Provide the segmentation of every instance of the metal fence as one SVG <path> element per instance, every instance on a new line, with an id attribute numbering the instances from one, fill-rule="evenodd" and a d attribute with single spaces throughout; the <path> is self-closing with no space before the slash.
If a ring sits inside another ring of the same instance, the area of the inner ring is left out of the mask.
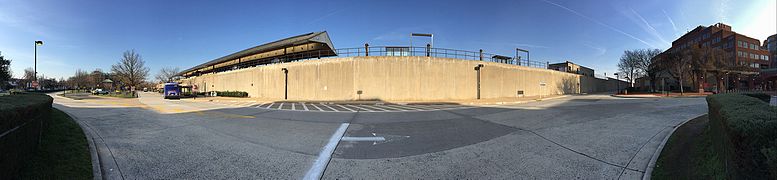
<path id="1" fill-rule="evenodd" d="M 333 55 L 331 51 L 326 50 L 312 51 L 298 53 L 275 57 L 273 59 L 261 64 L 266 64 L 314 59 L 326 58 L 349 57 L 380 56 L 420 56 L 469 60 L 473 60 L 493 62 L 522 66 L 542 68 L 547 68 L 549 62 L 532 61 L 525 59 L 517 59 L 513 57 L 504 56 L 480 51 L 470 51 L 440 48 L 415 47 L 399 46 L 379 46 L 369 47 L 335 49 Z"/>
<path id="2" fill-rule="evenodd" d="M 548 62 L 533 61 L 483 52 L 482 50 L 476 51 L 468 51 L 442 48 L 420 47 L 394 46 L 367 46 L 356 48 L 345 48 L 330 50 L 319 50 L 296 53 L 243 62 L 238 63 L 233 65 L 217 67 L 204 72 L 197 71 L 194 75 L 211 72 L 221 72 L 264 65 L 313 59 L 349 57 L 384 56 L 407 56 L 428 57 L 449 58 L 467 60 L 472 60 L 494 62 L 521 66 L 541 68 L 547 68 Z"/>

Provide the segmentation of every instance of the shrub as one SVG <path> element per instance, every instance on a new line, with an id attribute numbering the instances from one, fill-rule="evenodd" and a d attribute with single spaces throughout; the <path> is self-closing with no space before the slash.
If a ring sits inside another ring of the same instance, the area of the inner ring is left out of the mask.
<path id="1" fill-rule="evenodd" d="M 4 134 L 0 139 L 0 177 L 16 177 L 22 162 L 27 160 L 32 154 L 37 146 L 41 129 L 47 122 L 43 120 L 48 118 L 51 110 L 52 98 L 46 95 L 37 93 L 16 93 L 12 95 L 0 97 L 0 134 Z"/>
<path id="2" fill-rule="evenodd" d="M 771 99 L 771 95 L 770 95 L 763 93 L 741 93 L 744 95 L 756 98 L 761 100 L 767 103 L 769 103 L 770 99 Z"/>
<path id="3" fill-rule="evenodd" d="M 217 91 L 217 96 L 230 97 L 247 97 L 248 95 L 248 93 L 247 92 L 237 91 Z"/>
<path id="4" fill-rule="evenodd" d="M 716 143 L 715 148 L 724 164 L 727 164 L 726 173 L 729 178 L 737 179 L 741 178 L 750 179 L 762 179 L 767 178 L 770 170 L 765 155 L 773 152 L 770 150 L 763 150 L 777 139 L 777 111 L 762 100 L 749 96 L 741 94 L 720 94 L 707 97 L 710 117 L 710 127 L 713 132 L 713 140 Z"/>
<path id="5" fill-rule="evenodd" d="M 765 148 L 761 149 L 761 152 L 765 157 L 766 164 L 768 165 L 769 173 L 771 175 L 770 179 L 777 179 L 777 140 L 772 142 L 770 146 Z"/>

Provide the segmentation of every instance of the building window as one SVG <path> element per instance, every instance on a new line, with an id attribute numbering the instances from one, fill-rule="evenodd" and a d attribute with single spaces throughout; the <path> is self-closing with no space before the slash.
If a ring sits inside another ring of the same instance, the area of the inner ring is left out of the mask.
<path id="1" fill-rule="evenodd" d="M 743 42 L 741 41 L 737 41 L 737 47 L 743 47 Z"/>

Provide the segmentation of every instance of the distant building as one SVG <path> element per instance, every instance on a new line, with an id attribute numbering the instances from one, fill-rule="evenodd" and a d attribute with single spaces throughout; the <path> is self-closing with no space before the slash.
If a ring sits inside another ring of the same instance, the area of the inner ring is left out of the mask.
<path id="1" fill-rule="evenodd" d="M 762 48 L 768 50 L 770 58 L 769 61 L 770 63 L 768 68 L 761 69 L 760 79 L 763 83 L 763 88 L 766 90 L 777 90 L 777 34 L 774 35 L 770 36 L 764 41 Z"/>
<path id="2" fill-rule="evenodd" d="M 723 83 L 726 89 L 755 89 L 762 84 L 757 78 L 762 69 L 766 69 L 773 65 L 769 63 L 772 58 L 767 50 L 761 46 L 759 40 L 732 31 L 731 26 L 722 23 L 718 23 L 707 27 L 699 26 L 672 42 L 672 46 L 658 56 L 654 57 L 653 62 L 659 62 L 666 59 L 667 53 L 682 53 L 686 52 L 695 46 L 701 48 L 717 48 L 722 49 L 725 53 L 725 57 L 731 66 L 727 70 L 729 74 L 720 81 L 710 78 L 703 77 L 712 77 L 705 73 L 697 77 L 699 79 L 684 79 L 684 86 L 697 87 L 700 89 L 712 90 L 719 83 Z M 691 68 L 698 71 L 697 66 Z M 697 90 L 694 87 L 689 89 Z M 664 74 L 661 76 L 668 76 Z"/>
<path id="3" fill-rule="evenodd" d="M 548 69 L 565 72 L 583 75 L 586 76 L 594 77 L 594 70 L 590 68 L 586 67 L 573 63 L 569 61 L 566 61 L 566 62 L 550 64 L 548 65 Z"/>

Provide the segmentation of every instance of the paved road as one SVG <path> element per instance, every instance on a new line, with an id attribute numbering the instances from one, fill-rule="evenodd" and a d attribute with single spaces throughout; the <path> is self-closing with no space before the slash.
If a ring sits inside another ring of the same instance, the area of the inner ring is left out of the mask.
<path id="1" fill-rule="evenodd" d="M 627 99 L 598 95 L 574 96 L 551 100 L 512 105 L 477 107 L 453 106 L 424 106 L 404 105 L 405 112 L 368 112 L 354 107 L 354 111 L 323 112 L 312 110 L 279 110 L 263 103 L 235 105 L 185 101 L 165 100 L 153 93 L 143 93 L 138 100 L 99 99 L 77 100 L 55 97 L 55 106 L 75 116 L 98 134 L 106 148 L 102 150 L 113 157 L 116 170 L 106 172 L 111 177 L 130 179 L 163 179 L 174 178 L 197 179 L 229 178 L 250 179 L 297 179 L 319 175 L 326 179 L 346 178 L 369 179 L 436 179 L 440 178 L 451 179 L 636 179 L 641 178 L 649 160 L 660 143 L 673 127 L 689 119 L 707 113 L 704 98 Z"/>

